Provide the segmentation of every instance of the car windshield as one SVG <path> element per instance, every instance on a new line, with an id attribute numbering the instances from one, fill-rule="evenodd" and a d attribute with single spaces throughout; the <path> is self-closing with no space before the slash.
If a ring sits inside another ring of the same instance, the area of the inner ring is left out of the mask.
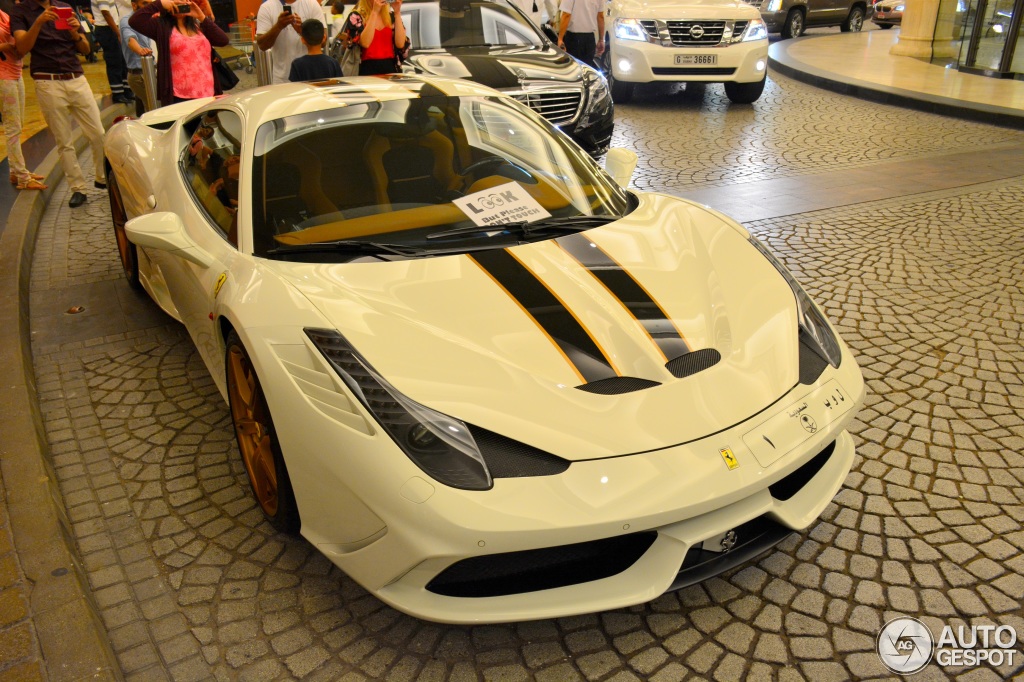
<path id="1" fill-rule="evenodd" d="M 417 50 L 442 48 L 447 49 L 463 47 L 486 47 L 494 45 L 516 45 L 539 46 L 544 44 L 544 39 L 530 23 L 517 11 L 509 5 L 498 2 L 462 0 L 451 0 L 444 2 L 420 2 L 413 0 L 402 5 L 402 15 L 412 47 Z"/>
<path id="2" fill-rule="evenodd" d="M 360 102 L 352 97 L 367 90 L 348 85 L 330 86 L 348 92 L 347 106 L 274 120 L 260 125 L 255 141 L 253 183 L 253 244 L 257 256 L 326 262 L 344 262 L 372 254 L 405 257 L 461 252 L 547 238 L 609 222 L 630 211 L 632 199 L 590 157 L 538 115 L 512 99 L 490 96 L 450 97 L 422 82 L 394 77 L 381 82 L 381 92 Z"/>

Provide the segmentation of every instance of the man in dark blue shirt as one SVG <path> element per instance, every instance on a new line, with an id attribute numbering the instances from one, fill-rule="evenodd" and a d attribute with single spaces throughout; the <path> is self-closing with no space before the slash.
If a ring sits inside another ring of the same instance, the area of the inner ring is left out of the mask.
<path id="1" fill-rule="evenodd" d="M 340 65 L 335 59 L 323 54 L 323 46 L 326 36 L 323 24 L 316 19 L 303 21 L 301 29 L 301 38 L 307 49 L 308 55 L 293 60 L 289 76 L 291 82 L 319 80 L 342 76 Z"/>

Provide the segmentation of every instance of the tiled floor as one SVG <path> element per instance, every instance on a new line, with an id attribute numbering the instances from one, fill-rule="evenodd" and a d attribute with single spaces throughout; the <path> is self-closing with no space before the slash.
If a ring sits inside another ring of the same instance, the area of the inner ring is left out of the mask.
<path id="1" fill-rule="evenodd" d="M 780 76 L 772 76 L 764 97 L 753 106 L 731 106 L 718 85 L 681 92 L 644 88 L 632 105 L 618 107 L 614 143 L 640 153 L 636 187 L 700 198 L 736 215 L 775 250 L 831 316 L 860 361 L 870 393 L 852 429 L 859 453 L 843 489 L 812 528 L 738 571 L 630 609 L 511 625 L 460 627 L 431 624 L 400 614 L 364 592 L 303 540 L 274 533 L 252 502 L 225 408 L 185 331 L 144 301 L 127 298 L 102 197 L 92 194 L 86 207 L 69 210 L 61 187 L 44 218 L 31 284 L 35 372 L 53 463 L 102 618 L 127 680 L 470 680 L 609 681 L 887 679 L 873 647 L 880 625 L 898 613 L 920 617 L 936 631 L 944 624 L 1007 624 L 1024 636 L 1024 363 L 1020 263 L 1024 261 L 1024 133 L 840 97 Z M 1024 674 L 1023 665 L 976 669 L 928 667 L 919 680 L 996 681 Z M 68 302 L 109 313 L 100 320 L 61 316 Z M 866 136 L 867 123 L 881 119 L 895 126 L 892 138 Z"/>

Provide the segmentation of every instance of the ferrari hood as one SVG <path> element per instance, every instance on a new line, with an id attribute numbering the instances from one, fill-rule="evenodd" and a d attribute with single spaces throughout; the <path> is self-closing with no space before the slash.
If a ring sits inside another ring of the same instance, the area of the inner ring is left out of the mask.
<path id="1" fill-rule="evenodd" d="M 572 460 L 628 454 L 680 444 L 723 430 L 766 408 L 795 385 L 799 374 L 796 305 L 787 283 L 736 227 L 694 203 L 648 193 L 629 216 L 606 226 L 550 240 L 471 254 L 385 262 L 306 264 L 271 262 L 268 266 L 302 292 L 323 315 L 395 387 L 414 400 L 452 416 Z"/>
<path id="2" fill-rule="evenodd" d="M 543 48 L 528 46 L 493 46 L 484 48 L 458 48 L 427 50 L 412 53 L 406 65 L 419 73 L 467 79 L 495 89 L 521 89 L 526 82 L 548 81 L 554 84 L 559 83 L 579 84 L 582 77 L 580 64 L 565 54 L 552 48 Z"/>

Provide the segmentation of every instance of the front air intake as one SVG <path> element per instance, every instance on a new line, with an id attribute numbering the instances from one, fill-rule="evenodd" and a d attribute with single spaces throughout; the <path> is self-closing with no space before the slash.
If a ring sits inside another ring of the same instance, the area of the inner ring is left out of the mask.
<path id="1" fill-rule="evenodd" d="M 717 349 L 707 348 L 690 352 L 675 358 L 666 363 L 666 367 L 676 378 L 684 378 L 708 369 L 721 361 L 721 355 Z"/>

